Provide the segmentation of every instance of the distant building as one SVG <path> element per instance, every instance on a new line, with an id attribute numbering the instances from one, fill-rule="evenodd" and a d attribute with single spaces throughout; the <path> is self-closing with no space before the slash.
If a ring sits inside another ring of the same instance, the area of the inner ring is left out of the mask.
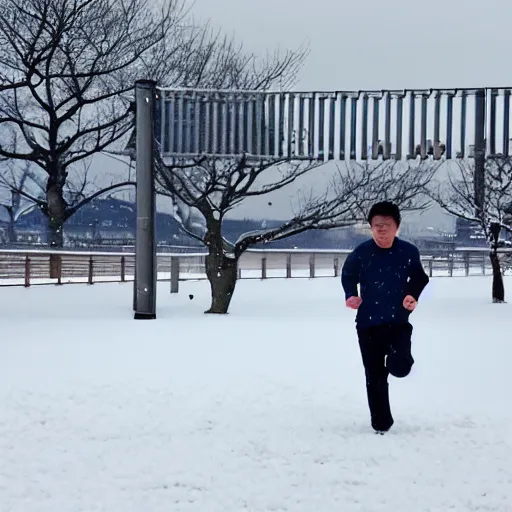
<path id="1" fill-rule="evenodd" d="M 478 223 L 469 221 L 461 218 L 456 218 L 456 228 L 457 246 L 487 246 L 487 240 L 484 231 Z"/>

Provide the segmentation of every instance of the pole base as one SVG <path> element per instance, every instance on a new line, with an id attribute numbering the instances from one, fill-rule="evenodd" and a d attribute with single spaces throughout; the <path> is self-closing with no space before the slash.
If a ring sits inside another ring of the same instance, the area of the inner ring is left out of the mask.
<path id="1" fill-rule="evenodd" d="M 156 319 L 156 314 L 154 313 L 145 313 L 135 312 L 134 316 L 134 320 L 135 319 L 149 320 Z"/>

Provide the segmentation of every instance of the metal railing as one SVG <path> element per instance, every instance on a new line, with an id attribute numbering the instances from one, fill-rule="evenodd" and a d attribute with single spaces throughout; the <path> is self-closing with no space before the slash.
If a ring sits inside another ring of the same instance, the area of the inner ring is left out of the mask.
<path id="1" fill-rule="evenodd" d="M 0 286 L 26 286 L 52 284 L 126 282 L 134 280 L 135 256 L 134 252 L 86 252 L 80 251 L 20 250 L 0 250 Z M 239 262 L 238 275 L 240 279 L 302 278 L 336 277 L 340 275 L 341 269 L 349 250 L 251 250 L 243 254 Z M 487 249 L 468 248 L 459 250 L 422 253 L 422 262 L 429 276 L 460 276 L 485 275 L 492 272 Z M 171 281 L 171 290 L 176 293 L 179 288 L 179 281 L 206 279 L 205 268 L 205 253 L 157 253 L 157 273 L 159 281 Z M 503 257 L 512 259 L 512 249 L 500 249 Z"/>

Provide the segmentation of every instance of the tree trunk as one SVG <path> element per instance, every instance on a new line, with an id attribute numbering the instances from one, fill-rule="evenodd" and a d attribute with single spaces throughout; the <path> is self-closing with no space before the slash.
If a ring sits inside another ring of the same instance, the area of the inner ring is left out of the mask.
<path id="1" fill-rule="evenodd" d="M 9 244 L 14 244 L 16 241 L 15 219 L 15 214 L 13 209 L 9 209 L 8 211 L 9 217 L 9 222 L 7 231 L 7 235 Z"/>
<path id="2" fill-rule="evenodd" d="M 46 192 L 48 213 L 48 221 L 47 242 L 50 247 L 61 248 L 63 247 L 63 235 L 64 223 L 66 219 L 67 208 L 67 204 L 63 196 L 63 188 L 64 184 L 52 179 L 51 174 L 48 180 Z"/>
<path id="3" fill-rule="evenodd" d="M 64 243 L 64 239 L 63 234 L 64 229 L 63 225 L 59 225 L 55 223 L 50 219 L 48 219 L 47 236 L 47 244 L 52 248 L 62 248 Z"/>
<path id="4" fill-rule="evenodd" d="M 211 288 L 211 308 L 204 313 L 215 314 L 226 314 L 228 310 L 233 295 L 237 280 L 237 258 L 226 256 L 221 248 L 210 248 L 209 254 L 206 257 L 206 272 Z"/>
<path id="5" fill-rule="evenodd" d="M 492 289 L 492 297 L 493 303 L 503 303 L 505 300 L 505 294 L 503 278 L 501 267 L 498 254 L 496 250 L 492 250 L 490 254 L 490 258 L 492 267 L 493 274 Z"/>

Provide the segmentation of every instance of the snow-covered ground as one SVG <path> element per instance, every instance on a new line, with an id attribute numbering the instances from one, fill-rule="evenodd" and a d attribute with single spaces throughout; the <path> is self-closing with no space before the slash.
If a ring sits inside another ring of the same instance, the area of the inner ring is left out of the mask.
<path id="1" fill-rule="evenodd" d="M 229 317 L 203 316 L 208 303 L 207 282 L 182 282 L 179 295 L 169 295 L 169 283 L 160 283 L 157 321 L 132 320 L 132 284 L 0 289 L 0 512 L 229 512 L 246 511 L 329 512 L 427 512 L 512 511 L 511 306 L 490 304 L 490 281 L 486 276 L 461 279 L 433 278 L 413 318 L 415 367 L 409 378 L 390 382 L 395 426 L 387 436 L 376 436 L 369 427 L 363 372 L 354 330 L 353 312 L 345 309 L 339 279 L 240 281 Z M 505 282 L 511 290 L 512 277 Z"/>

